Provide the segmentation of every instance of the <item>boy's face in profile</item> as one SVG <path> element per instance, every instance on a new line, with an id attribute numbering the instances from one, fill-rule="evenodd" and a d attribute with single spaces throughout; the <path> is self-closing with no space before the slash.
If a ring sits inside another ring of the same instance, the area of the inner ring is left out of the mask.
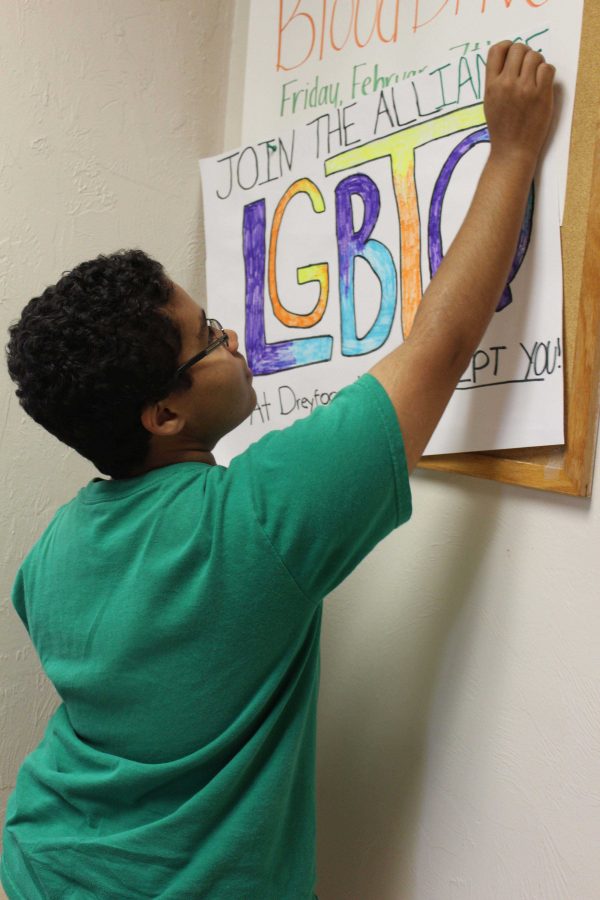
<path id="1" fill-rule="evenodd" d="M 248 417 L 256 405 L 256 394 L 252 384 L 252 374 L 243 355 L 238 352 L 238 337 L 234 331 L 227 329 L 228 345 L 223 343 L 187 370 L 192 386 L 173 392 L 155 407 L 160 407 L 159 421 L 172 423 L 177 419 L 177 429 L 160 435 L 153 428 L 155 444 L 166 437 L 171 445 L 174 440 L 188 447 L 196 444 L 208 450 L 212 449 L 220 439 Z M 207 324 L 205 311 L 180 285 L 174 284 L 171 298 L 166 309 L 180 329 L 182 345 L 179 363 L 183 364 L 213 343 L 215 336 Z"/>

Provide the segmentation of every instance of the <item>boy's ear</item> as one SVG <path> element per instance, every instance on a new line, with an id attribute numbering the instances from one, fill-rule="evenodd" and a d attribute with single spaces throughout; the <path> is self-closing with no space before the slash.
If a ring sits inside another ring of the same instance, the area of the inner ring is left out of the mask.
<path id="1" fill-rule="evenodd" d="M 141 414 L 141 423 L 151 434 L 164 437 L 173 435 L 179 433 L 183 427 L 184 421 L 181 415 L 177 412 L 172 410 L 163 400 L 155 403 L 149 404 L 144 408 Z"/>

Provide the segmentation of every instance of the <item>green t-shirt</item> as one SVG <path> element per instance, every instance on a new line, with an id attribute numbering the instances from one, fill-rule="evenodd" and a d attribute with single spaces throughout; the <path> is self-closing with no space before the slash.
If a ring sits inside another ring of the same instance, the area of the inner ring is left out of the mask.
<path id="1" fill-rule="evenodd" d="M 94 480 L 58 512 L 19 570 L 12 597 L 48 675 L 63 701 L 49 723 L 42 743 L 24 760 L 9 806 L 4 834 L 3 883 L 10 899 L 214 898 L 221 900 L 310 900 L 315 885 L 315 741 L 322 600 L 388 532 L 410 517 L 411 503 L 403 445 L 394 410 L 384 390 L 372 376 L 364 377 L 288 429 L 269 433 L 225 467 L 183 462 L 123 481 Z"/>

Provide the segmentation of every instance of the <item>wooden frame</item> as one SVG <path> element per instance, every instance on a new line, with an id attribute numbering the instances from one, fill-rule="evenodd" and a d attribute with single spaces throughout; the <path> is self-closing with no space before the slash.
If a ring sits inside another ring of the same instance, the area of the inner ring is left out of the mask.
<path id="1" fill-rule="evenodd" d="M 561 235 L 564 278 L 565 419 L 566 442 L 564 446 L 437 456 L 423 459 L 419 467 L 480 477 L 542 490 L 586 497 L 591 496 L 599 407 L 600 337 L 600 55 L 597 49 L 600 39 L 600 4 L 587 0 L 585 7 L 570 156 L 566 205 Z"/>

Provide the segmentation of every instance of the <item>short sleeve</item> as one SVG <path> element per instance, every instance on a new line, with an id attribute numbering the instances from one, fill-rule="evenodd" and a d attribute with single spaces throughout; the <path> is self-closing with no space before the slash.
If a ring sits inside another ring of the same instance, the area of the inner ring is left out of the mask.
<path id="1" fill-rule="evenodd" d="M 347 576 L 381 539 L 410 518 L 412 506 L 404 446 L 395 411 L 385 390 L 373 376 L 366 375 L 338 393 L 328 406 L 318 407 L 307 417 L 282 430 L 269 433 L 232 461 L 229 468 L 229 476 L 242 479 L 252 494 L 252 502 L 257 521 L 277 554 L 299 587 L 308 597 L 320 600 Z"/>

